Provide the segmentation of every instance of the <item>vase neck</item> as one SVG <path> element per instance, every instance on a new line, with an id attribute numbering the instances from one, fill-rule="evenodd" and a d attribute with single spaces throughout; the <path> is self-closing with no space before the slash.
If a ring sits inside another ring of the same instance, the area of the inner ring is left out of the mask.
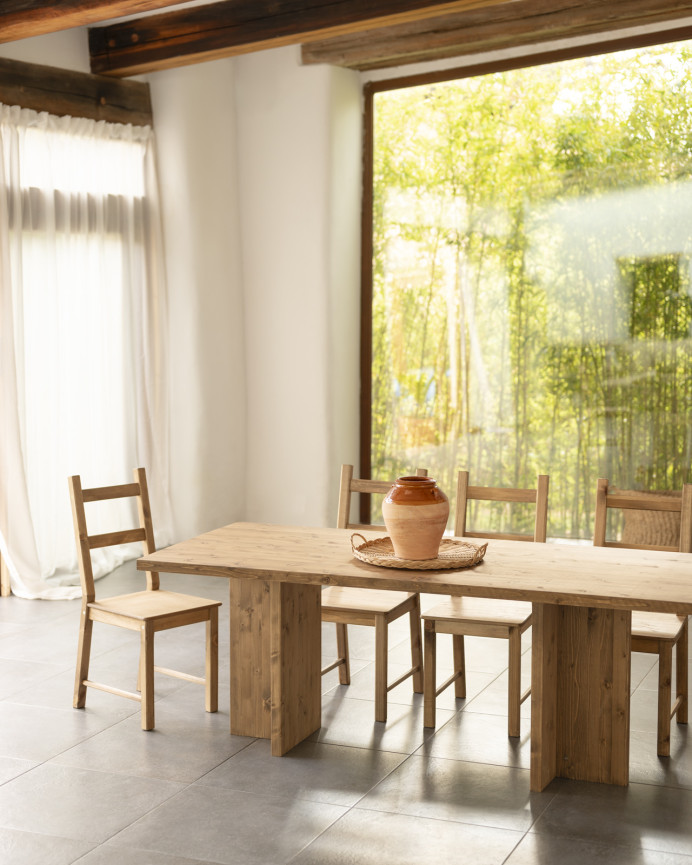
<path id="1" fill-rule="evenodd" d="M 434 478 L 422 476 L 403 476 L 396 479 L 395 483 L 400 486 L 404 486 L 412 488 L 429 488 L 436 485 L 436 481 Z"/>

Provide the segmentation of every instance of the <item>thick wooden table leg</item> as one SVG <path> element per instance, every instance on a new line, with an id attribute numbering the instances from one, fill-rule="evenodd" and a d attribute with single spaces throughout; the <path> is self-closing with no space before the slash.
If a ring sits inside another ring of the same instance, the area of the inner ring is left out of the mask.
<path id="1" fill-rule="evenodd" d="M 232 734 L 272 739 L 272 755 L 281 756 L 321 726 L 321 640 L 320 587 L 316 586 L 232 578 L 230 582 L 230 697 Z"/>
<path id="2" fill-rule="evenodd" d="M 318 729 L 321 724 L 321 586 L 273 582 L 270 587 L 271 673 L 271 750 L 273 755 L 281 756 Z"/>
<path id="3" fill-rule="evenodd" d="M 231 577 L 229 597 L 230 623 L 230 733 L 236 735 L 264 738 L 271 738 L 271 657 L 270 634 L 270 582 Z"/>
<path id="4" fill-rule="evenodd" d="M 627 786 L 629 755 L 629 708 L 631 611 L 533 604 L 531 790 L 541 791 L 555 776 Z"/>

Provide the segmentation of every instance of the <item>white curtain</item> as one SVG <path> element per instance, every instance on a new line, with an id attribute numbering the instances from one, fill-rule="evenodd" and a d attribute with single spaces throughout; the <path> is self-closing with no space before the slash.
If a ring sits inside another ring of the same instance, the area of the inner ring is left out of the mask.
<path id="1" fill-rule="evenodd" d="M 80 473 L 84 487 L 130 482 L 134 466 L 147 468 L 158 545 L 167 543 L 170 523 L 164 330 L 165 289 L 152 129 L 52 115 L 0 104 L 0 551 L 10 572 L 13 593 L 28 598 L 67 598 L 80 596 L 67 476 Z M 96 505 L 87 515 L 90 532 L 116 530 L 133 524 L 136 518 L 128 503 L 116 500 Z M 94 551 L 95 573 L 102 575 L 141 549 Z"/>

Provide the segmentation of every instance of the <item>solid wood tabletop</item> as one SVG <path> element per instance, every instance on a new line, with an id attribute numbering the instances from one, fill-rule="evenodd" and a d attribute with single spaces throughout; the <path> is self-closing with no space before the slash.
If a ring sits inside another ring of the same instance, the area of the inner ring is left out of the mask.
<path id="1" fill-rule="evenodd" d="M 692 558 L 691 554 L 595 547 L 587 545 L 490 540 L 484 560 L 476 567 L 458 570 L 423 571 L 383 568 L 367 564 L 353 557 L 350 530 L 285 526 L 251 523 L 233 523 L 138 559 L 137 568 L 144 570 L 303 583 L 499 598 L 547 603 L 692 614 Z M 382 537 L 382 532 L 362 532 L 368 538 Z"/>

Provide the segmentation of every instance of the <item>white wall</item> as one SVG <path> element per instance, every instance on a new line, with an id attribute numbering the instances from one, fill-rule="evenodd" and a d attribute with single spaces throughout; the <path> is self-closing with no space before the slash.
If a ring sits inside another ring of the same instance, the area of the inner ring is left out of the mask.
<path id="1" fill-rule="evenodd" d="M 238 122 L 238 154 L 247 373 L 247 519 L 309 525 L 334 524 L 336 514 L 338 463 L 357 459 L 358 419 L 360 136 L 360 92 L 358 74 L 328 67 L 300 67 L 298 48 L 283 48 L 236 58 L 236 103 Z"/>
<path id="2" fill-rule="evenodd" d="M 151 74 L 148 78 L 152 94 L 165 239 L 169 311 L 171 490 L 176 538 L 186 537 L 243 518 L 245 509 L 246 403 L 242 288 L 240 282 L 240 254 L 233 101 L 234 68 L 229 59 Z"/>
<path id="3" fill-rule="evenodd" d="M 334 525 L 336 520 L 340 467 L 342 463 L 359 464 L 360 412 L 360 328 L 362 156 L 362 87 L 361 76 L 348 70 L 333 68 L 330 72 L 329 128 L 331 165 L 328 177 L 330 235 L 327 256 L 329 271 L 328 317 L 330 380 L 327 393 L 327 408 L 329 419 L 327 438 L 329 444 L 328 463 L 330 474 L 327 505 L 329 525 Z"/>
<path id="4" fill-rule="evenodd" d="M 84 72 L 90 72 L 87 32 L 82 28 L 74 28 L 60 32 L 18 41 L 0 44 L 0 56 L 10 59 Z"/>
<path id="5" fill-rule="evenodd" d="M 177 537 L 188 536 L 236 519 L 315 525 L 335 522 L 339 464 L 358 460 L 361 107 L 358 74 L 328 67 L 300 67 L 298 49 L 291 47 L 149 75 L 158 145 L 166 244 L 171 328 L 172 487 Z"/>

